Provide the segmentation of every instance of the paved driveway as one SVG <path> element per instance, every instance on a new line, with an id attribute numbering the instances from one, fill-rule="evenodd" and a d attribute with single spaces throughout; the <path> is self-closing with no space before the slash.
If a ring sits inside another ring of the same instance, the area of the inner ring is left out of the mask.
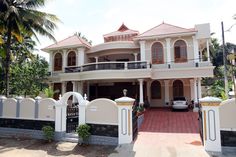
<path id="1" fill-rule="evenodd" d="M 140 129 L 139 134 L 133 146 L 133 151 L 135 152 L 135 156 L 146 157 L 208 157 L 209 155 L 205 152 L 200 139 L 198 123 L 198 113 L 190 112 L 171 112 L 170 109 L 149 109 L 145 114 L 145 119 L 143 124 Z"/>

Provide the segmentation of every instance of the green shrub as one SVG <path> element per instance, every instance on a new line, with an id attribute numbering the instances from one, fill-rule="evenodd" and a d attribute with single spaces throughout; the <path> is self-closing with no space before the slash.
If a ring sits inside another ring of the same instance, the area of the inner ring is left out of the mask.
<path id="1" fill-rule="evenodd" d="M 51 142 L 53 140 L 54 136 L 54 128 L 53 128 L 50 126 L 44 126 L 42 129 L 44 136 L 48 141 L 49 142 Z"/>
<path id="2" fill-rule="evenodd" d="M 78 134 L 79 138 L 81 138 L 82 142 L 83 143 L 87 142 L 88 139 L 90 135 L 90 126 L 86 124 L 81 124 L 83 125 L 78 126 L 76 130 L 76 131 Z"/>
<path id="3" fill-rule="evenodd" d="M 52 88 L 53 87 L 49 87 L 44 90 L 44 95 L 45 93 L 46 97 L 51 98 L 53 98 L 54 92 Z"/>

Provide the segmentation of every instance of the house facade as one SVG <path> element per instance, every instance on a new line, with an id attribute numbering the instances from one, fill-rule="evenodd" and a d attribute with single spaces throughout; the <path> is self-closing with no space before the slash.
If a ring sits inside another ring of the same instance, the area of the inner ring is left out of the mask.
<path id="1" fill-rule="evenodd" d="M 50 74 L 49 82 L 56 92 L 54 96 L 57 100 L 59 95 L 69 91 L 75 91 L 83 94 L 86 93 L 89 100 L 97 98 L 108 98 L 113 100 L 122 96 L 123 89 L 128 89 L 127 96 L 134 98 L 141 104 L 148 103 L 152 107 L 160 107 L 169 106 L 174 97 L 185 96 L 189 103 L 192 101 L 197 102 L 201 95 L 201 79 L 205 77 L 213 77 L 213 67 L 210 60 L 209 46 L 210 44 L 210 28 L 209 24 L 200 24 L 190 29 L 183 28 L 165 23 L 163 23 L 141 34 L 138 31 L 130 29 L 123 24 L 116 31 L 103 35 L 104 43 L 93 46 L 79 36 L 74 35 L 47 47 L 41 50 L 49 53 L 50 57 L 49 68 Z"/>

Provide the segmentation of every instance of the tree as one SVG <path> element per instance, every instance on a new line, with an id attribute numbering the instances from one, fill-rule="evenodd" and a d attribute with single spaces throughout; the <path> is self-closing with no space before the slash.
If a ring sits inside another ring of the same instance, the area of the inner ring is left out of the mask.
<path id="1" fill-rule="evenodd" d="M 13 76 L 10 81 L 11 93 L 18 95 L 22 95 L 27 96 L 25 95 L 35 96 L 33 97 L 38 96 L 39 92 L 44 90 L 47 86 L 45 82 L 47 78 L 48 74 L 48 65 L 47 61 L 43 58 L 37 56 L 32 60 L 26 60 L 22 62 L 21 63 L 17 62 L 11 65 L 11 73 Z"/>
<path id="2" fill-rule="evenodd" d="M 6 39 L 5 46 L 5 50 L 6 56 L 4 68 L 5 68 L 5 95 L 9 97 L 9 70 L 11 62 L 11 51 L 12 41 L 14 38 L 21 43 L 23 38 L 22 32 L 30 36 L 34 36 L 38 40 L 36 33 L 49 37 L 51 39 L 55 40 L 52 34 L 54 29 L 56 28 L 56 22 L 60 20 L 54 15 L 43 12 L 36 10 L 36 9 L 45 5 L 45 0 L 26 0 L 28 1 L 22 0 L 0 0 L 0 30 Z M 1 37 L 2 40 L 2 34 Z"/>

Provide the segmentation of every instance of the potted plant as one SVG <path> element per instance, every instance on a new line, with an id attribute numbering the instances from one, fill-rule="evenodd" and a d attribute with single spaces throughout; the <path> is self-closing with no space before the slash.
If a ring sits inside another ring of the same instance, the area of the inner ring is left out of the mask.
<path id="1" fill-rule="evenodd" d="M 49 142 L 51 142 L 53 140 L 54 136 L 54 128 L 53 128 L 50 126 L 44 126 L 42 129 L 45 139 Z"/>
<path id="2" fill-rule="evenodd" d="M 79 137 L 80 144 L 88 144 L 88 140 L 90 135 L 90 126 L 86 124 L 81 124 L 83 125 L 78 126 L 76 130 L 77 133 Z"/>

